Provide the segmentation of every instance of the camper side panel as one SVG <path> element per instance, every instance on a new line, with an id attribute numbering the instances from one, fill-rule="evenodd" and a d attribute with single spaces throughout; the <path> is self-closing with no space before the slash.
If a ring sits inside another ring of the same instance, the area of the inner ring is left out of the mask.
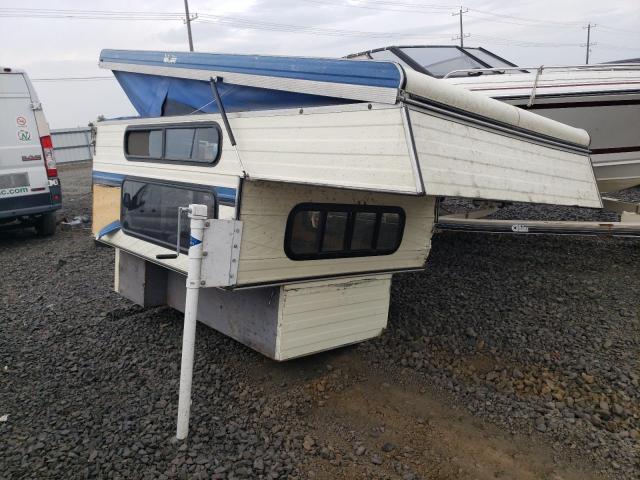
<path id="1" fill-rule="evenodd" d="M 565 205 L 573 205 L 596 208 L 602 207 L 590 160 L 588 155 L 538 143 L 533 140 L 492 129 L 490 126 L 482 127 L 412 108 L 410 113 L 413 135 L 427 195 L 448 196 Z"/>
<path id="2" fill-rule="evenodd" d="M 242 114 L 231 120 L 244 166 L 250 177 L 256 179 L 412 194 L 421 193 L 421 186 L 414 173 L 400 108 L 359 105 L 341 107 L 342 111 L 311 109 L 286 114 L 278 113 L 259 115 Z"/>
<path id="3" fill-rule="evenodd" d="M 284 360 L 362 341 L 380 335 L 387 324 L 390 297 L 391 275 L 343 279 L 331 281 L 291 284 L 281 287 L 277 346 L 276 355 L 278 360 Z"/>
<path id="4" fill-rule="evenodd" d="M 243 222 L 243 232 L 238 273 L 239 286 L 288 281 L 302 279 L 381 271 L 388 271 L 419 268 L 423 267 L 430 248 L 430 240 L 434 218 L 435 197 L 419 197 L 317 187 L 262 181 L 256 182 L 245 182 L 242 192 L 240 218 Z M 382 205 L 402 208 L 407 216 L 401 243 L 396 253 L 388 255 L 312 260 L 292 260 L 285 253 L 285 233 L 290 212 L 297 204 L 305 203 Z"/>

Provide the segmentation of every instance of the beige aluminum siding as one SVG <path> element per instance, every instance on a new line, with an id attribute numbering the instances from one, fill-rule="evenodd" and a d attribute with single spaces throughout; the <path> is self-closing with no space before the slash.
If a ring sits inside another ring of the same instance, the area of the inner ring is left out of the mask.
<path id="1" fill-rule="evenodd" d="M 256 182 L 245 182 L 242 193 L 241 216 L 243 231 L 237 284 L 242 285 L 308 278 L 389 270 L 421 268 L 424 264 L 430 248 L 430 240 L 434 217 L 435 201 L 434 197 L 418 197 L 336 189 L 260 181 Z M 405 210 L 406 220 L 404 235 L 399 249 L 394 254 L 351 258 L 296 261 L 289 259 L 284 252 L 284 241 L 287 218 L 294 206 L 304 202 L 358 204 L 398 206 Z"/>
<path id="2" fill-rule="evenodd" d="M 518 137 L 513 137 L 488 129 L 482 129 L 435 116 L 412 108 L 410 115 L 417 153 L 427 195 L 454 196 L 498 200 L 553 204 L 600 208 L 601 203 L 589 156 L 533 143 Z"/>
<path id="3" fill-rule="evenodd" d="M 387 323 L 390 296 L 391 274 L 373 277 L 355 278 L 306 284 L 291 284 L 281 287 L 276 355 L 277 360 L 283 360 L 362 341 L 380 335 Z"/>

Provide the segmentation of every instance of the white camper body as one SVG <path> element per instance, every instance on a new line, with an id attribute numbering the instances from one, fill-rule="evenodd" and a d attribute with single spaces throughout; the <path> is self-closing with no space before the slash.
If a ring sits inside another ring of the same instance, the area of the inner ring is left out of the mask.
<path id="1" fill-rule="evenodd" d="M 167 304 L 181 310 L 184 306 L 188 237 L 176 232 L 178 208 L 197 203 L 209 204 L 210 219 L 204 232 L 198 320 L 275 359 L 284 360 L 372 338 L 386 328 L 392 272 L 422 269 L 428 256 L 438 197 L 447 196 L 599 207 L 601 203 L 588 154 L 589 137 L 581 131 L 390 64 L 389 72 L 401 72 L 395 94 L 353 86 L 346 89 L 335 83 L 328 91 L 344 103 L 234 112 L 228 114 L 229 129 L 225 128 L 224 112 L 108 121 L 99 123 L 94 164 L 94 233 L 98 240 L 117 248 L 116 289 L 134 302 L 146 306 Z M 198 69 L 116 63 L 123 53 L 111 54 L 107 67 L 138 75 L 163 75 L 203 83 L 203 54 L 164 54 L 164 63 L 200 62 Z M 307 81 L 279 79 L 264 84 L 266 94 L 288 89 L 303 93 Z M 315 96 L 319 90 L 316 80 L 308 89 Z M 253 89 L 260 79 L 252 78 L 245 83 Z M 154 59 L 139 52 L 135 53 L 147 63 Z M 167 258 L 179 242 L 177 258 Z M 242 85 L 246 78 L 236 76 L 233 80 Z M 376 101 L 362 101 L 370 93 Z M 355 65 L 363 62 L 340 60 Z"/>

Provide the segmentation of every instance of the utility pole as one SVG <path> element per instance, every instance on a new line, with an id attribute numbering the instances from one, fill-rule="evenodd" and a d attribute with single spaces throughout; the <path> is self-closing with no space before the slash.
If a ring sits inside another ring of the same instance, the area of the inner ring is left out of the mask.
<path id="1" fill-rule="evenodd" d="M 463 14 L 468 12 L 468 8 L 463 10 L 463 6 L 460 6 L 459 12 L 450 14 L 453 16 L 455 16 L 459 15 L 459 25 L 460 33 L 458 37 L 454 37 L 454 40 L 460 39 L 460 47 L 464 47 L 464 38 L 469 36 L 469 34 L 464 35 L 463 28 Z"/>
<path id="2" fill-rule="evenodd" d="M 590 35 L 591 29 L 596 27 L 598 25 L 589 23 L 586 27 L 582 27 L 587 29 L 587 40 L 586 44 L 582 44 L 581 46 L 585 46 L 586 48 L 586 60 L 585 62 L 588 66 L 589 62 L 590 50 L 591 46 L 593 46 L 597 44 L 590 41 Z"/>
<path id="3" fill-rule="evenodd" d="M 197 16 L 193 18 L 191 17 L 189 11 L 188 0 L 184 0 L 186 18 L 185 22 L 187 26 L 188 36 L 189 45 L 189 49 L 192 53 L 194 51 L 193 44 L 191 26 L 191 21 L 197 17 Z"/>

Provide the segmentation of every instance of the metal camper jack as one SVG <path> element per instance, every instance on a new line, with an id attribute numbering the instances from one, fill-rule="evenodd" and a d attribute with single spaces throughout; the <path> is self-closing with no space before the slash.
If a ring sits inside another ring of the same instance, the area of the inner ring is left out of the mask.
<path id="1" fill-rule="evenodd" d="M 233 220 L 207 220 L 207 205 L 190 204 L 188 208 L 182 207 L 178 208 L 177 254 L 157 254 L 156 259 L 167 259 L 176 258 L 180 254 L 181 224 L 181 215 L 187 212 L 190 219 L 190 230 L 185 302 L 179 397 L 176 437 L 180 441 L 188 436 L 190 410 L 197 314 L 200 289 L 206 286 L 229 286 L 235 283 L 238 261 L 238 256 L 242 226 L 241 222 Z M 216 255 L 209 255 L 215 249 Z"/>

